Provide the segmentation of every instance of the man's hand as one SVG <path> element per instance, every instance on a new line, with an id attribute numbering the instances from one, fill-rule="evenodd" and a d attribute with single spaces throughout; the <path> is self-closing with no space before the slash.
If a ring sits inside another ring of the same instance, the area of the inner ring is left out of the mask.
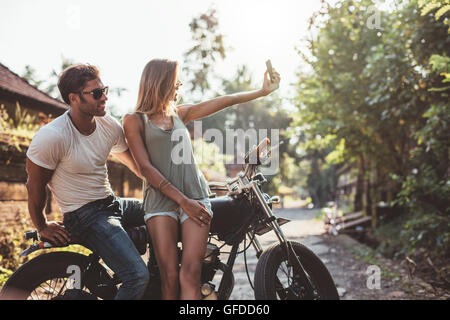
<path id="1" fill-rule="evenodd" d="M 53 222 L 48 222 L 45 227 L 38 231 L 40 237 L 45 239 L 48 240 L 54 244 L 59 246 L 63 246 L 67 245 L 70 241 L 70 235 L 68 231 L 64 228 L 60 222 L 56 222 L 52 221 Z"/>

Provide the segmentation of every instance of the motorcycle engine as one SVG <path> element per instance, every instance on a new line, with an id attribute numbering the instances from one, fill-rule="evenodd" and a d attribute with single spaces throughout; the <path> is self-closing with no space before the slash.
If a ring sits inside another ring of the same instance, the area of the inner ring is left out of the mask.
<path id="1" fill-rule="evenodd" d="M 203 262 L 202 281 L 201 289 L 202 299 L 207 300 L 217 300 L 217 294 L 215 290 L 215 285 L 211 283 L 218 269 L 219 256 L 220 252 L 219 248 L 215 245 L 208 242 L 205 255 Z"/>

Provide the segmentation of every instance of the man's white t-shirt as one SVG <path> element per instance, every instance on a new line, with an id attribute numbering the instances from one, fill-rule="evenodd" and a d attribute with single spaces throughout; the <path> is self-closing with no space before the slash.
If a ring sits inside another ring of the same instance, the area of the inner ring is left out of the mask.
<path id="1" fill-rule="evenodd" d="M 108 177 L 106 162 L 110 152 L 116 153 L 125 152 L 128 148 L 122 127 L 117 120 L 108 115 L 101 117 L 95 117 L 96 125 L 95 131 L 88 136 L 81 134 L 72 123 L 67 111 L 62 115 L 40 129 L 34 137 L 27 151 L 27 156 L 34 164 L 55 171 L 48 185 L 63 213 L 73 211 L 90 202 L 108 197 L 113 194 Z"/>

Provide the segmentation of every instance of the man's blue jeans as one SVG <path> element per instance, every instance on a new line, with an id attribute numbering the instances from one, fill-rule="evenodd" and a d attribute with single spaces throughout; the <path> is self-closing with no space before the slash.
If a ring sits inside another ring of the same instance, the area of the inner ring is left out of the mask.
<path id="1" fill-rule="evenodd" d="M 108 266 L 122 280 L 122 284 L 115 298 L 116 299 L 140 299 L 144 293 L 149 280 L 149 276 L 147 267 L 129 236 L 124 228 L 144 225 L 145 223 L 143 218 L 144 214 L 140 201 L 136 199 L 114 198 L 112 196 L 110 201 L 96 201 L 88 204 L 72 212 L 65 214 L 63 224 L 72 236 L 82 240 L 82 243 L 94 252 L 99 255 Z"/>

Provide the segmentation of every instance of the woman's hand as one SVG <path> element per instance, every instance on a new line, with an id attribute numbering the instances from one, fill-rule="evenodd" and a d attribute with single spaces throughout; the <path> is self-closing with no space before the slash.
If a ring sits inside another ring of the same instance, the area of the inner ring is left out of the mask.
<path id="1" fill-rule="evenodd" d="M 195 222 L 201 227 L 205 225 L 209 225 L 211 220 L 211 216 L 206 208 L 202 203 L 197 200 L 191 199 L 186 198 L 180 205 L 183 211 Z"/>
<path id="2" fill-rule="evenodd" d="M 271 82 L 268 71 L 267 69 L 264 75 L 264 79 L 263 86 L 262 90 L 264 95 L 267 95 L 279 88 L 280 79 L 280 75 L 274 68 L 273 71 L 273 77 L 274 82 Z"/>

